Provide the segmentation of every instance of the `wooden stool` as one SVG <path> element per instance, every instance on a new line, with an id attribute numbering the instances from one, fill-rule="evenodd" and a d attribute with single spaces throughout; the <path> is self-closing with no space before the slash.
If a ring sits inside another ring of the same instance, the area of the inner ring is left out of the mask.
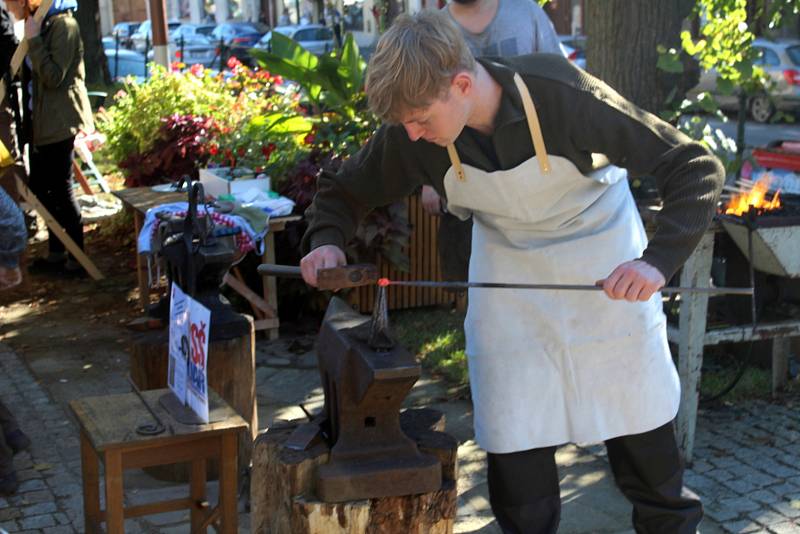
<path id="1" fill-rule="evenodd" d="M 178 422 L 159 404 L 159 398 L 170 390 L 162 389 L 141 392 L 166 427 L 164 432 L 155 436 L 142 436 L 135 431 L 140 424 L 155 424 L 154 419 L 135 393 L 92 397 L 71 401 L 70 406 L 77 418 L 81 429 L 81 450 L 85 527 L 87 533 L 99 532 L 100 523 L 105 520 L 108 533 L 115 534 L 124 532 L 123 521 L 127 518 L 186 509 L 191 509 L 191 533 L 204 532 L 210 524 L 221 522 L 218 532 L 235 534 L 238 527 L 237 502 L 237 439 L 240 431 L 247 428 L 247 423 L 218 394 L 209 389 L 211 419 L 219 422 L 200 425 L 186 425 Z M 191 462 L 190 497 L 158 502 L 124 508 L 123 503 L 123 470 L 175 463 Z M 210 458 L 220 458 L 219 504 L 212 511 L 206 511 L 206 461 Z M 101 512 L 99 496 L 99 456 L 105 467 L 106 508 Z"/>

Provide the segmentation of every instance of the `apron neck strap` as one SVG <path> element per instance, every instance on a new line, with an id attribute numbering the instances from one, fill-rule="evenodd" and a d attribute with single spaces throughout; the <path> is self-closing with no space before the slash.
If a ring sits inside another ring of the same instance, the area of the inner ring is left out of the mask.
<path id="1" fill-rule="evenodd" d="M 541 172 L 544 174 L 550 173 L 550 168 L 549 160 L 541 131 L 538 115 L 532 101 L 529 90 L 518 73 L 514 73 L 514 81 L 522 100 L 523 106 L 526 116 L 533 144 Z"/>
<path id="2" fill-rule="evenodd" d="M 542 134 L 537 112 L 531 98 L 529 90 L 518 73 L 514 73 L 514 81 L 522 101 L 531 137 L 540 169 L 543 174 L 548 174 L 551 169 Z M 459 181 L 463 181 L 466 179 L 461 162 L 454 144 L 447 144 L 447 152 Z"/>

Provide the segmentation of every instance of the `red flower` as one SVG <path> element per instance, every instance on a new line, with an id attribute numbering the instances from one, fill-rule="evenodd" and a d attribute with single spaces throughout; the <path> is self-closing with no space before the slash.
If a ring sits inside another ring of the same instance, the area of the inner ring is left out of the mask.
<path id="1" fill-rule="evenodd" d="M 246 151 L 244 147 L 239 147 L 238 146 L 237 151 L 238 156 L 242 157 L 245 155 Z"/>
<path id="2" fill-rule="evenodd" d="M 312 133 L 310 133 L 306 135 L 304 139 L 304 143 L 308 145 L 313 144 L 313 143 L 315 139 L 315 135 Z"/>
<path id="3" fill-rule="evenodd" d="M 273 83 L 280 85 L 283 84 L 283 80 L 282 76 L 278 75 L 275 75 L 273 79 Z"/>
<path id="4" fill-rule="evenodd" d="M 197 77 L 201 77 L 202 76 L 204 72 L 204 68 L 202 64 L 193 64 L 190 70 L 193 75 Z"/>
<path id="5" fill-rule="evenodd" d="M 173 72 L 180 71 L 185 65 L 179 61 L 173 61 L 170 65 L 170 70 Z"/>
<path id="6" fill-rule="evenodd" d="M 270 159 L 271 155 L 277 147 L 274 143 L 270 143 L 266 146 L 262 146 L 261 150 L 264 157 L 268 160 Z"/>
<path id="7" fill-rule="evenodd" d="M 242 64 L 235 56 L 231 56 L 228 60 L 227 63 L 227 67 L 232 70 L 234 69 Z"/>

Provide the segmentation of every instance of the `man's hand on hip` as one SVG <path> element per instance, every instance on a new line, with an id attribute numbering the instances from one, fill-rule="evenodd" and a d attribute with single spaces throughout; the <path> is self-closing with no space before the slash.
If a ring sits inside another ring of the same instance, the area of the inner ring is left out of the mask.
<path id="1" fill-rule="evenodd" d="M 309 286 L 317 287 L 317 271 L 320 269 L 336 267 L 346 265 L 347 261 L 344 252 L 338 247 L 334 245 L 323 245 L 313 250 L 300 260 L 300 264 L 301 272 L 304 280 Z"/>
<path id="2" fill-rule="evenodd" d="M 421 199 L 424 210 L 431 215 L 441 215 L 441 198 L 432 186 L 422 185 Z"/>
<path id="3" fill-rule="evenodd" d="M 648 300 L 658 291 L 665 285 L 666 281 L 660 270 L 641 260 L 636 260 L 622 263 L 606 278 L 596 283 L 602 286 L 605 293 L 611 298 L 617 300 L 625 299 L 631 302 Z"/>

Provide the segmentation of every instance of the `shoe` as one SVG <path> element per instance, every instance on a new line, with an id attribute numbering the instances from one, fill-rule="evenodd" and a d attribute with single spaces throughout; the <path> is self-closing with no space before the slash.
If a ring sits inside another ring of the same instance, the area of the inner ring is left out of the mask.
<path id="1" fill-rule="evenodd" d="M 37 275 L 48 274 L 61 274 L 64 270 L 65 260 L 57 261 L 53 261 L 43 258 L 37 258 L 28 265 L 28 270 L 29 274 Z"/>
<path id="2" fill-rule="evenodd" d="M 65 278 L 69 278 L 76 279 L 86 278 L 88 274 L 83 267 L 76 263 L 75 266 L 70 265 L 70 262 L 67 262 L 59 274 L 63 275 Z"/>
<path id="3" fill-rule="evenodd" d="M 19 484 L 15 471 L 11 470 L 11 471 L 5 474 L 0 475 L 0 496 L 4 497 L 9 496 L 13 494 L 18 490 Z"/>
<path id="4" fill-rule="evenodd" d="M 5 435 L 4 436 L 6 443 L 12 450 L 16 454 L 24 450 L 26 450 L 31 446 L 31 442 L 21 429 L 17 429 Z"/>

